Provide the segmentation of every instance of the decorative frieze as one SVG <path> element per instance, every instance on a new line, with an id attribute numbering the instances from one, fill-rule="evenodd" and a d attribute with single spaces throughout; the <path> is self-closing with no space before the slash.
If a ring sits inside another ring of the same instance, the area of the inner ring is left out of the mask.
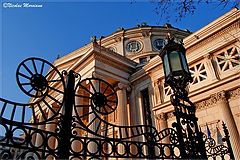
<path id="1" fill-rule="evenodd" d="M 240 87 L 234 90 L 229 91 L 229 98 L 232 99 L 240 99 Z"/>
<path id="2" fill-rule="evenodd" d="M 226 97 L 226 93 L 225 91 L 221 91 L 217 93 L 211 95 L 209 99 L 204 100 L 200 102 L 195 103 L 196 110 L 201 110 L 213 107 L 215 103 L 216 104 L 219 101 L 227 100 Z"/>
<path id="3" fill-rule="evenodd" d="M 195 103 L 196 110 L 201 110 L 206 109 L 212 107 L 214 103 L 213 99 L 209 98 L 209 99 L 201 101 L 202 102 Z"/>
<path id="4" fill-rule="evenodd" d="M 212 102 L 215 103 L 219 102 L 220 101 L 227 101 L 226 96 L 226 92 L 224 91 L 220 91 L 220 92 L 213 94 L 212 94 L 210 99 L 212 99 Z"/>

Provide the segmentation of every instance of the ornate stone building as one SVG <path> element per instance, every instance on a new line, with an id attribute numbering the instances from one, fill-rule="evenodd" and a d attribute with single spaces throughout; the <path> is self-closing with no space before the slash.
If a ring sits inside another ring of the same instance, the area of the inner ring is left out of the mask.
<path id="1" fill-rule="evenodd" d="M 219 135 L 218 128 L 222 135 L 221 124 L 223 120 L 226 123 L 230 133 L 233 150 L 236 159 L 240 159 L 240 140 L 239 136 L 240 130 L 240 28 L 240 11 L 235 8 L 225 14 L 194 33 L 187 31 L 175 28 L 168 24 L 161 26 L 150 26 L 143 24 L 135 28 L 127 29 L 120 28 L 119 30 L 109 35 L 86 45 L 56 60 L 54 64 L 60 71 L 65 70 L 73 70 L 81 75 L 82 79 L 93 77 L 100 78 L 110 83 L 116 90 L 118 98 L 118 106 L 115 112 L 111 116 L 105 117 L 108 121 L 115 124 L 124 125 L 149 124 L 155 126 L 159 131 L 171 126 L 175 119 L 173 115 L 173 107 L 170 102 L 169 98 L 171 94 L 171 88 L 164 84 L 164 76 L 161 58 L 158 56 L 159 50 L 163 47 L 165 38 L 168 32 L 175 37 L 177 41 L 183 41 L 186 51 L 187 58 L 193 81 L 189 86 L 190 99 L 196 104 L 197 112 L 198 122 L 203 132 L 207 133 L 206 129 L 206 125 L 209 127 L 212 137 L 217 139 Z M 78 112 L 82 114 L 90 111 L 90 109 L 84 109 Z M 92 118 L 90 114 L 84 119 L 87 121 Z M 54 101 L 49 100 L 48 103 L 54 106 Z M 46 109 L 45 113 L 51 115 L 51 111 Z M 53 129 L 52 126 L 47 125 L 46 129 Z M 41 112 L 36 109 L 36 113 Z M 75 102 L 80 102 L 80 99 Z M 119 134 L 114 132 L 113 134 Z"/>

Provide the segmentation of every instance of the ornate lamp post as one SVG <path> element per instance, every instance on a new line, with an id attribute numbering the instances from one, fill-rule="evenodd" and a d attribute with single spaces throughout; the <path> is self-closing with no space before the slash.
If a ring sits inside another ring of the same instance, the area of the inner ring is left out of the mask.
<path id="1" fill-rule="evenodd" d="M 185 49 L 182 44 L 175 43 L 173 38 L 168 35 L 167 39 L 167 43 L 164 48 L 160 52 L 160 56 L 163 62 L 163 66 L 165 75 L 165 83 L 171 86 L 173 91 L 173 95 L 171 95 L 171 102 L 174 107 L 174 114 L 176 117 L 176 121 L 173 125 L 173 127 L 176 127 L 178 139 L 180 144 L 180 153 L 184 159 L 193 158 L 207 158 L 203 138 L 203 134 L 199 131 L 197 122 L 197 118 L 195 115 L 195 108 L 194 104 L 190 101 L 188 97 L 188 93 L 186 89 L 187 85 L 192 81 L 192 78 L 188 66 L 185 54 Z"/>

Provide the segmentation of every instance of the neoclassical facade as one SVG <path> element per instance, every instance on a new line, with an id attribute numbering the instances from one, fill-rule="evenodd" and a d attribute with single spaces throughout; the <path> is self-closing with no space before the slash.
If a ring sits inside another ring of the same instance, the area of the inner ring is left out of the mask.
<path id="1" fill-rule="evenodd" d="M 197 110 L 196 113 L 201 130 L 207 134 L 206 127 L 208 125 L 212 137 L 217 139 L 217 129 L 223 134 L 221 128 L 222 120 L 226 123 L 230 133 L 230 137 L 234 154 L 236 159 L 240 159 L 240 139 L 239 135 L 240 131 L 240 11 L 235 8 L 225 14 L 194 33 L 173 27 L 169 24 L 162 26 L 150 26 L 143 24 L 135 28 L 127 29 L 120 28 L 115 32 L 98 40 L 94 40 L 90 43 L 56 60 L 54 64 L 60 71 L 64 70 L 68 71 L 73 70 L 81 75 L 82 79 L 94 77 L 102 79 L 108 82 L 113 86 L 117 93 L 118 101 L 118 106 L 115 112 L 109 116 L 105 117 L 110 123 L 121 125 L 133 125 L 142 124 L 153 125 L 159 131 L 171 126 L 175 119 L 173 115 L 173 108 L 169 99 L 172 92 L 169 86 L 165 85 L 164 78 L 163 68 L 161 59 L 158 55 L 164 44 L 164 39 L 168 33 L 174 36 L 176 41 L 183 41 L 190 70 L 194 81 L 189 86 L 189 96 L 192 102 L 194 102 Z M 92 111 L 86 108 L 79 111 L 80 115 Z M 45 112 L 50 118 L 52 113 L 47 107 Z M 46 130 L 52 130 L 55 126 L 45 125 Z M 48 100 L 48 103 L 57 108 L 57 106 L 54 101 Z M 91 114 L 84 118 L 86 122 L 91 120 Z M 79 99 L 75 102 L 89 103 Z M 118 134 L 117 132 L 111 133 L 111 129 L 109 129 L 109 134 Z M 41 112 L 36 108 L 36 114 Z M 85 87 L 89 86 L 87 82 Z M 88 93 L 80 93 L 86 95 Z M 37 136 L 36 143 L 38 143 Z"/>

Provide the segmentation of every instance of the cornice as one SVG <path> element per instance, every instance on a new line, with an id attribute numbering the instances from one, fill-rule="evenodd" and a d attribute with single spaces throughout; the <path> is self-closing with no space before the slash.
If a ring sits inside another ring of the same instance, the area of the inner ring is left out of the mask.
<path id="1" fill-rule="evenodd" d="M 66 55 L 55 60 L 53 64 L 54 65 L 58 66 L 68 62 L 69 61 L 75 60 L 75 59 L 80 57 L 87 53 L 88 52 L 92 49 L 92 45 L 94 44 L 90 43 L 80 48 L 73 51 L 74 52 L 69 53 Z"/>
<path id="2" fill-rule="evenodd" d="M 108 65 L 120 70 L 123 71 L 127 73 L 131 73 L 133 72 L 135 68 L 127 66 L 128 65 L 124 65 L 124 64 L 114 60 L 108 57 L 102 56 L 102 54 L 96 53 L 95 53 L 96 55 L 95 60 L 101 62 L 105 65 Z"/>
<path id="3" fill-rule="evenodd" d="M 237 21 L 239 21 L 240 13 L 240 12 L 236 7 L 225 14 L 207 25 L 201 29 L 193 33 L 189 36 L 184 39 L 184 43 L 186 48 L 189 48 L 197 43 L 198 43 L 204 39 L 205 39 L 211 35 L 216 34 L 214 33 L 218 32 L 224 28 Z"/>
<path id="4" fill-rule="evenodd" d="M 102 38 L 101 41 L 102 45 L 107 45 L 108 41 L 110 41 L 114 40 L 113 42 L 113 44 L 115 40 L 115 42 L 119 42 L 123 41 L 124 38 L 132 38 L 132 36 L 135 37 L 150 37 L 154 32 L 159 33 L 165 33 L 161 35 L 165 36 L 167 32 L 172 32 L 175 34 L 181 34 L 181 36 L 188 36 L 190 32 L 173 27 L 169 28 L 162 26 L 140 26 L 142 27 L 137 27 L 126 29 L 121 30 L 114 32 L 113 33 Z M 98 41 L 99 43 L 99 40 Z"/>
<path id="5" fill-rule="evenodd" d="M 184 43 L 184 47 L 186 48 L 187 52 L 191 53 L 192 51 L 196 50 L 196 49 L 206 45 L 207 44 L 211 43 L 212 42 L 219 37 L 221 37 L 222 38 L 224 34 L 229 33 L 229 31 L 233 30 L 237 28 L 240 28 L 240 22 L 238 21 L 237 21 L 233 23 L 220 30 L 218 30 L 218 32 L 213 33 L 207 37 L 206 36 L 203 40 L 203 38 L 200 40 L 194 40 L 197 42 L 191 45 L 188 45 Z"/>

